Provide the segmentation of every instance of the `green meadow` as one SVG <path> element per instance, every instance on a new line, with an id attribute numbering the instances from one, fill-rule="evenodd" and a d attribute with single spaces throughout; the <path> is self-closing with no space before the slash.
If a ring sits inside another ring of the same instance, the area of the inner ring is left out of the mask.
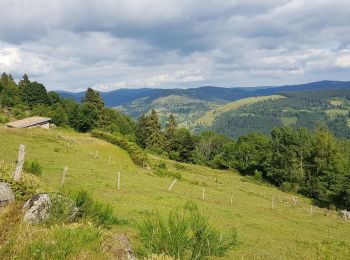
<path id="1" fill-rule="evenodd" d="M 63 129 L 49 130 L 34 129 L 30 130 L 6 129 L 1 126 L 0 135 L 0 160 L 8 163 L 14 167 L 17 156 L 19 143 L 27 146 L 26 157 L 29 161 L 37 160 L 42 167 L 41 179 L 49 190 L 56 191 L 61 188 L 61 178 L 64 166 L 68 166 L 68 173 L 64 189 L 76 191 L 83 189 L 89 192 L 96 200 L 110 204 L 118 218 L 126 220 L 126 224 L 117 226 L 105 231 L 104 237 L 114 234 L 127 233 L 133 245 L 137 238 L 136 226 L 147 215 L 157 212 L 164 214 L 171 210 L 180 210 L 189 201 L 194 201 L 202 214 L 208 216 L 210 223 L 224 233 L 232 228 L 236 228 L 240 245 L 227 254 L 223 259 L 350 259 L 350 221 L 346 222 L 338 216 L 337 212 L 314 207 L 309 200 L 299 195 L 286 193 L 266 184 L 258 182 L 252 178 L 244 177 L 233 171 L 212 170 L 206 167 L 175 162 L 149 154 L 150 170 L 135 166 L 127 152 L 114 145 L 91 137 L 87 134 L 79 134 Z M 108 255 L 97 254 L 96 243 L 92 240 L 86 243 L 86 254 L 75 259 L 108 259 Z M 49 234 L 54 235 L 56 231 L 40 226 L 34 226 L 20 231 L 43 237 Z M 169 192 L 169 188 L 175 177 L 159 177 L 154 171 L 160 163 L 165 164 L 166 170 L 171 175 L 181 177 Z M 116 189 L 118 172 L 120 172 L 120 190 Z M 84 243 L 77 240 L 77 248 L 84 249 Z M 100 232 L 86 226 L 84 232 Z M 22 241 L 23 245 L 31 249 L 29 242 Z M 69 225 L 61 228 L 69 230 Z"/>

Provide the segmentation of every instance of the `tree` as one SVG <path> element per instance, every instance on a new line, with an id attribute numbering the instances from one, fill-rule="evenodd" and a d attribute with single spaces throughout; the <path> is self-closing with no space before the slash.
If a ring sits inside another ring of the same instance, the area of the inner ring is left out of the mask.
<path id="1" fill-rule="evenodd" d="M 303 128 L 295 130 L 289 127 L 275 128 L 271 133 L 272 137 L 272 157 L 268 175 L 273 183 L 277 184 L 279 186 L 288 184 L 294 186 L 293 190 L 299 190 L 299 187 L 304 185 L 304 184 L 307 179 L 307 174 L 309 166 L 308 163 L 313 143 L 312 141 L 312 137 L 309 131 Z"/>
<path id="2" fill-rule="evenodd" d="M 22 80 L 19 81 L 19 85 L 18 83 L 20 89 L 23 90 L 25 88 L 31 83 L 27 74 L 24 74 Z"/>
<path id="3" fill-rule="evenodd" d="M 215 133 L 216 132 L 210 131 L 205 131 L 200 134 L 198 142 L 196 143 L 197 159 L 199 159 L 199 163 L 209 165 L 207 166 L 215 167 L 215 162 L 212 162 L 215 157 L 221 153 L 224 146 L 229 140 L 228 138 L 223 135 Z"/>
<path id="4" fill-rule="evenodd" d="M 157 112 L 153 109 L 152 110 L 150 115 L 146 117 L 146 126 L 147 136 L 145 142 L 147 148 L 152 149 L 160 149 L 164 148 L 164 136 L 162 132 L 161 131 L 161 126 Z"/>
<path id="5" fill-rule="evenodd" d="M 146 115 L 141 115 L 138 119 L 138 120 L 136 128 L 136 141 L 139 146 L 144 149 L 146 148 L 146 142 L 148 130 L 147 123 L 147 119 Z"/>
<path id="6" fill-rule="evenodd" d="M 225 149 L 231 148 L 229 151 L 234 153 L 233 158 L 232 166 L 237 169 L 243 174 L 252 175 L 257 171 L 259 171 L 265 174 L 267 171 L 266 169 L 271 157 L 270 152 L 270 142 L 269 138 L 262 134 L 258 133 L 251 133 L 247 135 L 240 137 L 234 147 L 234 152 L 230 146 Z M 232 158 L 232 155 L 226 155 L 228 156 Z"/>
<path id="7" fill-rule="evenodd" d="M 349 177 L 348 175 L 349 167 L 347 158 L 341 145 L 332 135 L 326 127 L 320 127 L 316 130 L 315 137 L 315 142 L 312 153 L 312 164 L 313 162 L 312 181 L 309 190 L 309 195 L 315 199 L 320 206 L 328 206 L 340 204 L 339 197 L 342 193 Z"/>
<path id="8" fill-rule="evenodd" d="M 105 107 L 104 102 L 102 98 L 100 96 L 99 92 L 92 89 L 93 88 L 88 88 L 86 92 L 85 96 L 82 101 L 84 102 L 82 103 L 88 103 L 95 107 L 96 108 L 100 111 Z"/>
<path id="9" fill-rule="evenodd" d="M 168 121 L 166 125 L 165 132 L 166 146 L 166 150 L 169 151 L 173 150 L 174 148 L 174 139 L 177 127 L 177 125 L 174 117 L 172 113 L 171 115 L 170 113 Z"/>
<path id="10" fill-rule="evenodd" d="M 57 92 L 51 91 L 49 93 L 48 91 L 48 96 L 49 104 L 52 105 L 59 103 L 61 101 L 61 97 L 60 96 Z"/>
<path id="11" fill-rule="evenodd" d="M 83 103 L 82 105 L 78 106 L 76 110 L 72 112 L 69 119 L 70 123 L 73 127 L 76 130 L 82 132 L 87 132 L 91 130 L 95 125 L 98 118 L 98 112 L 96 108 L 96 107 L 89 103 Z"/>
<path id="12" fill-rule="evenodd" d="M 22 98 L 25 104 L 26 104 L 31 107 L 41 104 L 48 105 L 49 103 L 49 98 L 47 92 L 45 88 L 42 84 L 36 82 L 32 82 L 26 86 L 22 91 Z"/>
<path id="13" fill-rule="evenodd" d="M 193 152 L 195 148 L 195 141 L 192 136 L 188 129 L 182 128 L 181 128 L 176 131 L 174 138 L 174 150 L 175 151 L 170 154 L 171 159 L 172 159 L 184 162 L 193 162 Z"/>

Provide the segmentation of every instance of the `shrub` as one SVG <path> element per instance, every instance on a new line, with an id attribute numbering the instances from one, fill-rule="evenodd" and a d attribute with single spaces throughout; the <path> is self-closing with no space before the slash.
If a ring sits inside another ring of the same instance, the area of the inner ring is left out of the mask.
<path id="1" fill-rule="evenodd" d="M 42 168 L 38 161 L 36 160 L 34 161 L 30 161 L 32 162 L 25 161 L 24 166 L 24 171 L 28 173 L 35 174 L 33 175 L 41 176 L 42 172 Z"/>
<path id="2" fill-rule="evenodd" d="M 0 163 L 0 182 L 4 182 L 8 183 L 11 187 L 15 195 L 16 199 L 16 200 L 23 201 L 27 200 L 36 194 L 36 193 L 40 192 L 43 187 L 43 185 L 39 179 L 35 176 L 28 174 L 23 174 L 20 180 L 21 181 L 14 181 L 12 177 L 12 171 L 13 169 L 5 163 Z"/>
<path id="3" fill-rule="evenodd" d="M 229 250 L 235 247 L 237 243 L 236 233 L 234 229 L 225 240 L 222 234 L 210 225 L 207 218 L 201 215 L 197 209 L 193 205 L 193 203 L 190 203 L 186 206 L 191 210 L 184 210 L 182 214 L 177 211 L 173 211 L 163 218 L 160 213 L 147 217 L 138 227 L 139 234 L 138 237 L 140 244 L 137 250 L 142 256 L 147 256 L 153 253 L 158 254 L 165 254 L 173 257 L 177 259 L 205 259 L 210 256 L 223 256 Z"/>
<path id="4" fill-rule="evenodd" d="M 145 163 L 147 163 L 147 154 L 135 143 L 129 141 L 128 139 L 121 135 L 116 133 L 112 134 L 97 130 L 93 130 L 91 133 L 91 136 L 96 138 L 101 139 L 113 144 L 117 145 L 123 149 L 125 149 L 130 155 L 130 156 L 134 163 L 140 166 L 144 166 Z"/>
<path id="5" fill-rule="evenodd" d="M 157 176 L 164 177 L 172 177 L 176 178 L 180 180 L 182 179 L 182 177 L 181 173 L 177 172 L 169 171 L 165 162 L 163 161 L 161 161 L 161 162 L 157 164 L 154 170 L 154 172 Z"/>

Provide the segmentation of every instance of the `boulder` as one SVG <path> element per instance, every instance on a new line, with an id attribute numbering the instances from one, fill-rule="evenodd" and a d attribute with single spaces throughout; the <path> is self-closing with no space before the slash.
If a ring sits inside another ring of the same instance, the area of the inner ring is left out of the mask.
<path id="1" fill-rule="evenodd" d="M 37 194 L 32 198 L 25 203 L 23 207 L 24 216 L 23 219 L 24 221 L 36 224 L 46 220 L 49 218 L 49 213 L 51 205 L 51 200 L 48 194 Z"/>
<path id="2" fill-rule="evenodd" d="M 74 201 L 69 198 L 63 196 L 59 194 L 51 194 L 41 193 L 43 194 L 38 194 L 24 204 L 23 209 L 24 214 L 23 221 L 29 222 L 33 224 L 37 224 L 47 220 L 51 217 L 61 222 L 69 222 L 74 220 L 77 215 L 79 211 L 74 202 Z"/>
<path id="3" fill-rule="evenodd" d="M 3 206 L 15 200 L 15 196 L 14 192 L 13 192 L 11 187 L 8 183 L 2 182 L 0 182 L 0 206 Z"/>

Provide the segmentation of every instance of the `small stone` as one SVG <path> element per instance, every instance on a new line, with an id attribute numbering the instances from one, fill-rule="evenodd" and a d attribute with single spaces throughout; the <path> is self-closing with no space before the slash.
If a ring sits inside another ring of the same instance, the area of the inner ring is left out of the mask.
<path id="1" fill-rule="evenodd" d="M 3 206 L 15 200 L 15 195 L 12 190 L 11 186 L 7 183 L 3 182 L 0 182 L 0 206 Z"/>

